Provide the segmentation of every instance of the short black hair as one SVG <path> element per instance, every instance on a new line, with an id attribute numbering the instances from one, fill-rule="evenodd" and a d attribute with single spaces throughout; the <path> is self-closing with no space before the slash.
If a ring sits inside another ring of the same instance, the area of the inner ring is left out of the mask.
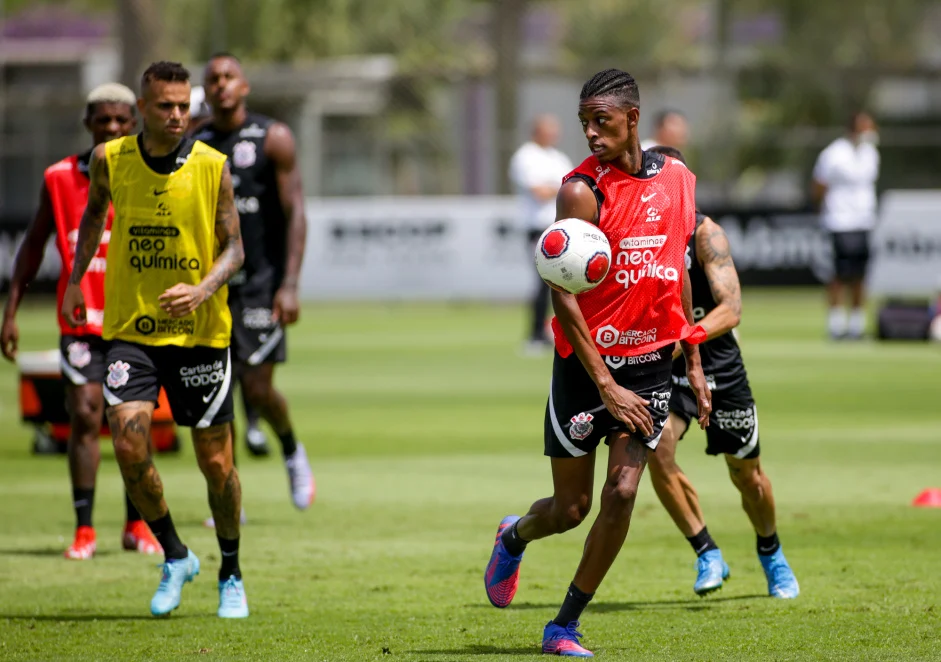
<path id="1" fill-rule="evenodd" d="M 662 127 L 670 116 L 674 115 L 685 119 L 685 115 L 680 111 L 674 108 L 666 108 L 658 111 L 654 116 L 654 126 L 658 128 Z"/>
<path id="2" fill-rule="evenodd" d="M 159 61 L 151 64 L 144 72 L 141 79 L 141 88 L 144 89 L 151 83 L 156 81 L 167 82 L 188 82 L 190 79 L 190 72 L 179 62 Z"/>
<path id="3" fill-rule="evenodd" d="M 207 63 L 216 59 L 226 58 L 234 60 L 241 66 L 241 60 L 237 56 L 230 52 L 226 51 L 216 51 L 208 58 Z"/>
<path id="4" fill-rule="evenodd" d="M 619 106 L 627 108 L 640 108 L 640 99 L 637 84 L 634 78 L 628 73 L 618 69 L 607 69 L 596 74 L 583 85 L 579 97 L 582 101 L 593 97 L 610 96 L 615 98 Z"/>
<path id="5" fill-rule="evenodd" d="M 686 161 L 682 153 L 679 149 L 673 147 L 661 145 L 657 145 L 647 150 L 648 151 L 655 152 L 667 157 L 674 158 L 680 161 L 685 165 Z"/>

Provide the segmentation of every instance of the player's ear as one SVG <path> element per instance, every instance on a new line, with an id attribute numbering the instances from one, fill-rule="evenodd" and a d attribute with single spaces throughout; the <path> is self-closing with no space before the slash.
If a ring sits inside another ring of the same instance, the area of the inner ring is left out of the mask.
<path id="1" fill-rule="evenodd" d="M 144 111 L 145 105 L 145 101 L 143 97 L 141 97 L 137 99 L 137 105 L 138 113 L 142 116 Z"/>
<path id="2" fill-rule="evenodd" d="M 639 108 L 633 107 L 627 110 L 628 125 L 633 128 L 637 127 L 639 120 Z"/>

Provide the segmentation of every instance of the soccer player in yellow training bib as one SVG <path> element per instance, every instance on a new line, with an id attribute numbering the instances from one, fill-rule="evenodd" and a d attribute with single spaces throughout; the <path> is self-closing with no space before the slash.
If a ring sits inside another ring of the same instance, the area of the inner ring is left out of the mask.
<path id="1" fill-rule="evenodd" d="M 97 145 L 91 158 L 89 199 L 81 221 L 71 278 L 63 298 L 62 313 L 73 326 L 85 322 L 85 304 L 79 284 L 97 250 L 111 201 L 114 211 L 105 282 L 105 306 L 102 336 L 112 342 L 106 358 L 108 369 L 103 389 L 115 452 L 129 495 L 162 545 L 166 558 L 159 587 L 151 602 L 151 614 L 163 617 L 179 606 L 182 587 L 199 573 L 199 559 L 178 538 L 147 443 L 151 420 L 160 387 L 165 387 L 176 424 L 191 427 L 197 462 L 205 477 L 221 553 L 218 616 L 241 619 L 249 615 L 238 559 L 241 488 L 233 460 L 232 431 L 233 410 L 229 345 L 232 321 L 227 304 L 226 282 L 242 265 L 244 254 L 230 173 L 224 155 L 202 143 L 185 137 L 189 117 L 190 73 L 178 63 L 160 62 L 152 64 L 143 74 L 138 108 L 143 122 L 143 133 Z"/>

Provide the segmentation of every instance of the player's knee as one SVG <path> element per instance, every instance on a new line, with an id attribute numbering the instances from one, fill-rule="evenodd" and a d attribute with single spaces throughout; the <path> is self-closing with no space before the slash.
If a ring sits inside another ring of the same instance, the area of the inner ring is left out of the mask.
<path id="1" fill-rule="evenodd" d="M 607 482 L 604 488 L 604 494 L 606 502 L 615 509 L 620 509 L 632 507 L 637 495 L 638 485 L 636 480 L 630 475 L 624 475 L 622 474 L 611 479 Z"/>
<path id="2" fill-rule="evenodd" d="M 764 482 L 763 475 L 758 467 L 746 470 L 731 471 L 732 480 L 736 487 L 744 497 L 750 501 L 759 501 L 763 497 L 764 491 Z"/>
<path id="3" fill-rule="evenodd" d="M 225 457 L 223 453 L 215 453 L 201 458 L 199 464 L 208 486 L 211 491 L 215 487 L 221 488 L 225 483 L 231 468 L 231 462 Z"/>
<path id="4" fill-rule="evenodd" d="M 97 406 L 91 401 L 87 399 L 78 399 L 70 405 L 70 422 L 79 437 L 91 438 L 92 433 L 97 441 L 97 434 L 101 427 L 103 418 L 103 413 L 101 407 Z"/>
<path id="5" fill-rule="evenodd" d="M 141 461 L 142 457 L 147 457 L 147 450 L 146 446 L 142 449 L 139 440 L 129 438 L 125 436 L 114 437 L 113 446 L 116 460 L 121 467 L 130 466 Z"/>
<path id="6" fill-rule="evenodd" d="M 590 495 L 583 495 L 574 502 L 560 503 L 556 502 L 557 506 L 555 510 L 556 529 L 560 532 L 567 531 L 577 527 L 585 520 L 590 511 L 591 505 Z"/>
<path id="7" fill-rule="evenodd" d="M 243 380 L 242 387 L 244 390 L 246 400 L 253 406 L 258 407 L 262 407 L 267 403 L 271 396 L 272 386 L 269 382 L 263 379 L 252 378 Z"/>

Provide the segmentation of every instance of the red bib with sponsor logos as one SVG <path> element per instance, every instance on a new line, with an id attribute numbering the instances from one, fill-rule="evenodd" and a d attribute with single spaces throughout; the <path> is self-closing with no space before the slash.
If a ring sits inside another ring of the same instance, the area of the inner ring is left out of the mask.
<path id="1" fill-rule="evenodd" d="M 647 353 L 682 339 L 699 342 L 701 334 L 688 325 L 681 299 L 686 246 L 695 228 L 695 177 L 680 161 L 645 151 L 641 173 L 631 176 L 590 156 L 563 181 L 575 176 L 590 181 L 600 203 L 599 228 L 607 237 L 612 250 L 611 268 L 602 283 L 593 289 L 577 296 L 578 303 L 601 355 L 635 356 Z M 563 357 L 570 356 L 574 350 L 555 317 L 552 322 L 557 352 Z"/>
<path id="2" fill-rule="evenodd" d="M 87 173 L 88 159 L 80 160 L 78 155 L 72 155 L 47 168 L 44 174 L 45 185 L 49 195 L 56 226 L 56 245 L 62 261 L 62 267 L 57 287 L 57 311 L 61 311 L 62 300 L 72 269 L 80 222 L 87 203 L 90 181 Z M 92 260 L 81 284 L 87 311 L 87 324 L 79 327 L 71 327 L 62 315 L 58 313 L 59 328 L 62 334 L 101 336 L 104 311 L 104 281 L 107 250 L 113 217 L 113 208 L 109 207 L 105 230 L 96 255 Z"/>

